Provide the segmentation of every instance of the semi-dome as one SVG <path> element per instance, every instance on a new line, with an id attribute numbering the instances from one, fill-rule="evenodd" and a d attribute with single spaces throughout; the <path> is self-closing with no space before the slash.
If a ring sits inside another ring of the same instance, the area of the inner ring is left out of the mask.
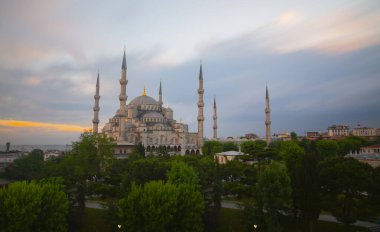
<path id="1" fill-rule="evenodd" d="M 137 105 L 135 106 L 144 105 L 156 105 L 158 104 L 157 101 L 153 98 L 149 96 L 146 96 L 142 95 L 144 96 L 139 96 L 133 99 L 130 103 L 130 105 Z"/>

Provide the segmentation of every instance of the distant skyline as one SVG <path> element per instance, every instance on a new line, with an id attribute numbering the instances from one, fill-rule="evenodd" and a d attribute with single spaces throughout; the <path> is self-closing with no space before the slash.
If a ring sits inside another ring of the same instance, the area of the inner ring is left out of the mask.
<path id="1" fill-rule="evenodd" d="M 358 1 L 287 1 L 281 4 L 277 1 L 113 1 L 80 1 L 16 0 L 0 2 L 0 144 L 68 144 L 78 139 L 83 128 L 91 128 L 96 80 L 98 69 L 100 74 L 100 128 L 113 116 L 118 107 L 119 83 L 123 50 L 125 45 L 127 57 L 127 103 L 142 93 L 145 85 L 149 96 L 158 98 L 159 81 L 162 81 L 164 105 L 174 109 L 174 119 L 189 124 L 189 131 L 197 131 L 197 82 L 200 59 L 203 63 L 205 114 L 204 130 L 206 137 L 212 137 L 212 107 L 215 94 L 218 107 L 218 137 L 241 136 L 247 133 L 254 133 L 265 136 L 265 86 L 268 82 L 271 109 L 272 133 L 295 131 L 302 136 L 306 131 L 326 131 L 331 124 L 345 124 L 353 127 L 357 125 L 380 128 L 380 0 Z"/>

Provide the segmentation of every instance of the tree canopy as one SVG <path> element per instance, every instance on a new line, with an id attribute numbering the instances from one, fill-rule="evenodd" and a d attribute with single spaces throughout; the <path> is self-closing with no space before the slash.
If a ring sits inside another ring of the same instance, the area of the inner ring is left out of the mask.
<path id="1" fill-rule="evenodd" d="M 63 182 L 62 178 L 54 178 L 56 179 L 43 180 L 39 182 L 18 182 L 10 184 L 8 188 L 0 190 L 0 226 L 2 230 L 7 232 L 30 231 L 67 231 L 67 223 L 68 201 L 67 196 L 64 191 Z"/>

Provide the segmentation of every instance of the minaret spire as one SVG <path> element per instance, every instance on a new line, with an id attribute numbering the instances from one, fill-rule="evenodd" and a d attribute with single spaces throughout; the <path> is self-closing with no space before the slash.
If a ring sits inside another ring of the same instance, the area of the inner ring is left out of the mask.
<path id="1" fill-rule="evenodd" d="M 126 106 L 127 96 L 126 92 L 126 88 L 128 81 L 126 78 L 127 65 L 126 64 L 126 50 L 124 46 L 124 51 L 122 65 L 121 69 L 122 69 L 120 81 L 119 80 L 121 89 L 119 97 L 120 103 L 120 107 L 118 111 L 117 110 L 117 114 L 119 117 L 119 140 L 124 141 L 125 139 L 125 128 L 124 121 L 125 123 L 125 118 L 127 115 Z"/>
<path id="2" fill-rule="evenodd" d="M 99 70 L 98 73 L 96 85 L 96 91 L 94 97 L 95 102 L 94 105 L 93 109 L 94 113 L 93 118 L 93 133 L 96 134 L 98 133 L 98 127 L 99 121 L 98 114 L 100 109 L 99 106 L 99 98 L 100 100 L 99 90 L 100 86 L 99 85 Z"/>
<path id="3" fill-rule="evenodd" d="M 215 96 L 214 95 L 214 100 L 213 111 L 214 109 L 213 116 L 213 138 L 216 139 L 217 139 L 217 109 Z"/>
<path id="4" fill-rule="evenodd" d="M 126 62 L 126 51 L 124 47 L 124 52 L 122 64 L 122 70 L 120 82 L 121 89 L 119 97 L 120 102 L 120 106 L 119 110 L 121 114 L 125 113 L 126 109 L 126 102 L 127 98 L 126 91 L 126 84 L 127 86 L 128 81 L 126 78 L 126 73 L 127 69 Z"/>
<path id="5" fill-rule="evenodd" d="M 126 69 L 127 68 L 126 63 L 126 49 L 124 45 L 124 52 L 122 64 L 122 69 Z"/>
<path id="6" fill-rule="evenodd" d="M 198 139 L 197 144 L 198 142 L 198 148 L 201 148 L 203 144 L 203 124 L 204 118 L 203 111 L 204 105 L 203 96 L 204 92 L 203 85 L 203 81 L 202 62 L 200 65 L 199 78 L 198 97 L 198 119 L 197 117 L 198 123 Z"/>
<path id="7" fill-rule="evenodd" d="M 265 122 L 266 128 L 266 139 L 267 147 L 270 144 L 271 140 L 271 131 L 270 127 L 271 123 L 270 118 L 270 107 L 269 98 L 268 87 L 266 84 L 266 99 L 265 97 L 266 103 L 265 112 L 266 118 Z"/>
<path id="8" fill-rule="evenodd" d="M 160 79 L 159 93 L 159 98 L 158 103 L 161 108 L 162 108 L 163 103 L 162 98 L 162 84 Z"/>

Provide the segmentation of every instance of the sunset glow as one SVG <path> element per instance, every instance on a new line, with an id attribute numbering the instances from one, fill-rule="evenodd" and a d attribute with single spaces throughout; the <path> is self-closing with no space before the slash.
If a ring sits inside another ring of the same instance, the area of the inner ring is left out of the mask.
<path id="1" fill-rule="evenodd" d="M 89 129 L 78 125 L 60 124 L 47 123 L 39 122 L 24 121 L 10 120 L 0 120 L 0 126 L 15 127 L 35 127 L 45 129 L 50 129 L 59 131 L 70 132 L 84 132 L 82 131 Z"/>

